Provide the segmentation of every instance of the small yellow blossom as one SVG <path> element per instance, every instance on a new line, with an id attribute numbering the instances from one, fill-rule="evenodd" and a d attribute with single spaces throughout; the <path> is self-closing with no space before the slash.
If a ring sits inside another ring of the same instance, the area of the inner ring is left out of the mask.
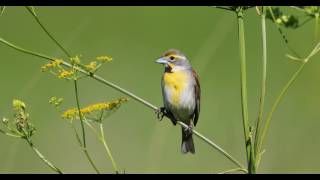
<path id="1" fill-rule="evenodd" d="M 84 66 L 86 67 L 88 71 L 92 71 L 96 70 L 97 66 L 97 62 L 95 61 L 93 61 L 88 64 Z"/>
<path id="2" fill-rule="evenodd" d="M 62 114 L 62 118 L 64 119 L 68 119 L 71 120 L 75 119 L 78 115 L 79 114 L 77 109 L 75 108 L 71 109 L 70 109 L 66 111 Z"/>
<path id="3" fill-rule="evenodd" d="M 42 71 L 45 71 L 51 68 L 57 67 L 58 66 L 63 63 L 63 60 L 59 59 L 57 59 L 53 61 L 49 63 L 48 63 L 41 67 Z"/>
<path id="4" fill-rule="evenodd" d="M 70 78 L 74 73 L 75 72 L 71 70 L 69 71 L 63 70 L 61 71 L 60 71 L 58 75 L 57 74 L 58 78 Z"/>
<path id="5" fill-rule="evenodd" d="M 81 55 L 78 56 L 77 54 L 75 57 L 71 57 L 70 60 L 72 64 L 80 64 L 80 59 Z"/>
<path id="6" fill-rule="evenodd" d="M 83 108 L 80 111 L 83 116 L 89 115 L 90 113 L 94 113 L 98 111 L 98 112 L 112 110 L 115 108 L 119 107 L 119 105 L 123 103 L 128 101 L 128 99 L 126 98 L 120 98 L 120 99 L 112 101 L 113 102 L 105 102 L 93 104 Z M 74 108 L 66 111 L 62 114 L 62 118 L 65 119 L 73 120 L 79 117 L 79 114 L 78 109 Z"/>
<path id="7" fill-rule="evenodd" d="M 62 104 L 63 100 L 63 98 L 51 97 L 49 100 L 49 104 L 51 104 L 55 106 L 57 108 Z"/>
<path id="8" fill-rule="evenodd" d="M 107 62 L 112 61 L 112 57 L 106 56 L 99 56 L 95 58 L 101 62 Z"/>
<path id="9" fill-rule="evenodd" d="M 13 108 L 16 109 L 22 109 L 20 108 L 25 109 L 26 107 L 25 103 L 20 100 L 18 100 L 14 99 L 13 102 Z"/>

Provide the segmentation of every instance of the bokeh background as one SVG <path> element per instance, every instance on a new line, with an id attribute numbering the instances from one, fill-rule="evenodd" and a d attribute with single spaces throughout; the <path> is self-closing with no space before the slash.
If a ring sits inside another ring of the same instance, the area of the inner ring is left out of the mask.
<path id="1" fill-rule="evenodd" d="M 240 94 L 240 76 L 236 14 L 209 7 L 36 7 L 36 12 L 41 20 L 58 40 L 74 55 L 81 54 L 86 61 L 101 55 L 110 55 L 115 60 L 104 65 L 98 74 L 158 106 L 162 105 L 160 82 L 163 67 L 153 62 L 166 50 L 172 48 L 179 49 L 187 55 L 200 76 L 202 92 L 202 102 L 200 119 L 196 129 L 221 146 L 238 159 L 245 165 L 245 155 L 241 115 Z M 26 102 L 32 121 L 38 130 L 32 139 L 43 154 L 57 166 L 68 173 L 95 173 L 80 149 L 69 124 L 60 118 L 60 114 L 47 102 L 51 96 L 64 97 L 63 110 L 75 106 L 75 101 L 72 82 L 59 79 L 47 73 L 42 73 L 39 68 L 46 62 L 42 59 L 21 53 L 4 45 L 0 45 L 0 116 L 10 117 L 12 113 L 11 108 L 12 99 L 18 98 Z M 195 137 L 196 155 L 184 155 L 180 153 L 181 134 L 179 126 L 174 127 L 169 120 L 158 121 L 153 111 L 134 100 L 130 100 L 104 122 L 106 137 L 118 165 L 128 173 L 214 173 L 233 168 L 233 164 L 216 151 Z M 265 145 L 266 151 L 261 162 L 259 173 L 320 173 L 319 141 L 320 115 L 319 54 L 305 68 L 301 75 L 290 89 L 275 113 Z M 58 47 L 48 38 L 24 7 L 7 7 L 4 15 L 0 17 L 0 36 L 22 47 L 56 57 L 65 57 Z M 283 86 L 298 67 L 298 63 L 289 60 L 285 56 L 288 51 L 275 25 L 268 20 L 267 25 L 268 55 L 268 72 L 266 106 L 267 112 Z M 249 116 L 251 122 L 257 119 L 261 73 L 261 35 L 260 20 L 253 8 L 245 13 L 245 26 L 248 69 Z M 34 153 L 24 141 L 0 135 L 0 173 L 53 173 Z M 113 100 L 124 95 L 91 79 L 84 79 L 79 82 L 80 87 L 81 105 L 87 105 L 97 102 Z M 308 54 L 314 45 L 314 22 L 310 22 L 297 30 L 284 30 L 293 48 L 303 56 Z M 98 166 L 105 173 L 112 173 L 111 163 L 106 157 L 102 146 L 88 129 L 87 137 L 89 150 Z"/>

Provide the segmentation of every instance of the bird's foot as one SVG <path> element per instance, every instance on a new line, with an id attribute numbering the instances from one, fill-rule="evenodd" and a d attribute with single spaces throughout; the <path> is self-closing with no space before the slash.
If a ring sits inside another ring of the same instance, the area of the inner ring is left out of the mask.
<path id="1" fill-rule="evenodd" d="M 188 127 L 184 129 L 185 134 L 186 138 L 190 137 L 193 133 L 193 129 L 192 131 L 193 127 L 192 126 L 188 126 Z"/>
<path id="2" fill-rule="evenodd" d="M 161 107 L 159 108 L 155 111 L 155 112 L 157 116 L 157 118 L 160 120 L 158 121 L 162 121 L 162 120 L 166 113 L 165 107 Z"/>

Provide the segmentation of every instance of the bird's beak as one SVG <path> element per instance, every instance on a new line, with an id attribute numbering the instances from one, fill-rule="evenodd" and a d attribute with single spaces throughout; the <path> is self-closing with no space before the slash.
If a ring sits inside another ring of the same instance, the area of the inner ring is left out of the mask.
<path id="1" fill-rule="evenodd" d="M 160 58 L 156 60 L 156 63 L 165 64 L 169 63 L 168 62 L 167 60 L 163 58 Z"/>

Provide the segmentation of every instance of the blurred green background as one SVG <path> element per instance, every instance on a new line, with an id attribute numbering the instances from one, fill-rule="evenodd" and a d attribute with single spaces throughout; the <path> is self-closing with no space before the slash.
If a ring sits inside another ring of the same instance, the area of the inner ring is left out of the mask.
<path id="1" fill-rule="evenodd" d="M 36 7 L 36 11 L 41 20 L 58 40 L 74 55 L 79 54 L 88 60 L 101 55 L 113 56 L 113 61 L 104 65 L 98 74 L 158 106 L 162 105 L 160 82 L 163 67 L 153 62 L 166 50 L 172 48 L 179 49 L 187 55 L 200 76 L 202 92 L 202 102 L 200 119 L 196 129 L 221 146 L 238 159 L 245 165 L 245 156 L 240 99 L 240 76 L 236 14 L 209 7 Z M 10 117 L 12 113 L 11 108 L 12 99 L 18 98 L 26 102 L 32 121 L 38 130 L 32 139 L 43 154 L 57 166 L 68 173 L 95 173 L 79 147 L 69 124 L 60 118 L 60 114 L 47 102 L 51 96 L 64 97 L 63 110 L 75 106 L 75 101 L 72 82 L 58 79 L 48 73 L 42 73 L 39 68 L 47 62 L 42 59 L 24 54 L 1 44 L 0 49 L 1 58 L 0 73 L 0 116 Z M 233 168 L 235 166 L 223 156 L 195 137 L 196 155 L 184 155 L 180 153 L 181 134 L 180 128 L 173 126 L 169 120 L 158 122 L 153 111 L 134 100 L 130 100 L 104 122 L 106 137 L 118 165 L 128 173 L 214 173 Z M 320 115 L 319 54 L 305 68 L 301 75 L 289 90 L 275 113 L 265 146 L 266 151 L 261 162 L 259 173 L 320 173 L 319 141 Z M 29 13 L 22 7 L 7 7 L 4 15 L 0 17 L 0 36 L 22 47 L 56 57 L 65 57 L 58 47 L 49 39 Z M 283 86 L 298 67 L 298 63 L 289 60 L 284 56 L 288 52 L 275 25 L 268 20 L 267 25 L 268 53 L 268 72 L 266 104 L 267 112 Z M 248 72 L 249 113 L 250 121 L 255 121 L 257 116 L 261 74 L 261 31 L 260 20 L 254 8 L 245 12 L 245 25 Z M 0 135 L 0 173 L 53 173 L 34 153 L 24 141 Z M 80 87 L 81 105 L 87 105 L 97 102 L 113 100 L 124 95 L 91 79 L 84 79 L 79 82 Z M 303 56 L 307 55 L 314 46 L 314 22 L 310 22 L 296 30 L 284 30 L 293 48 Z M 98 166 L 105 173 L 113 173 L 110 161 L 106 159 L 103 147 L 88 129 L 87 137 L 89 150 Z"/>

